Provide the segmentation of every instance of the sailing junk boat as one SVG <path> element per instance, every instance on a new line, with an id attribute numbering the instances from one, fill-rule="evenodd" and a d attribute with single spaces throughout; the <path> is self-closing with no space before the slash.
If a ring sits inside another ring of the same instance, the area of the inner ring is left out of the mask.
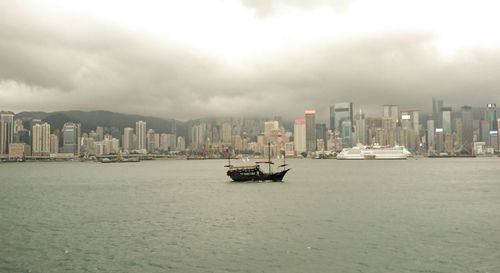
<path id="1" fill-rule="evenodd" d="M 227 174 L 232 180 L 236 182 L 259 181 L 264 181 L 281 182 L 286 173 L 290 170 L 290 168 L 286 168 L 287 164 L 285 164 L 285 157 L 283 157 L 283 164 L 277 167 L 284 168 L 280 171 L 274 172 L 271 169 L 271 165 L 275 164 L 271 161 L 270 154 L 270 142 L 268 145 L 268 161 L 258 162 L 254 165 L 244 166 L 235 166 L 231 165 L 230 160 L 230 154 L 228 157 L 230 163 L 224 167 L 229 167 Z M 265 172 L 261 169 L 260 164 L 268 164 L 269 167 L 268 172 Z"/>

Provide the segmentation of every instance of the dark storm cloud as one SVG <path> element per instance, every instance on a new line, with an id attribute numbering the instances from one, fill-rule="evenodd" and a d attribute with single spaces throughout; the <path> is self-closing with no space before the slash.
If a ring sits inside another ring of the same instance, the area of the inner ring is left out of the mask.
<path id="1" fill-rule="evenodd" d="M 404 108 L 428 110 L 432 96 L 443 98 L 446 104 L 481 106 L 488 102 L 500 102 L 499 80 L 496 74 L 500 69 L 500 55 L 498 50 L 461 50 L 451 57 L 443 57 L 435 47 L 436 36 L 428 33 L 389 33 L 353 38 L 284 50 L 235 66 L 207 53 L 194 50 L 171 41 L 161 41 L 154 37 L 128 31 L 97 22 L 58 18 L 46 23 L 42 18 L 11 8 L 7 15 L 4 9 L 0 22 L 0 108 L 18 110 L 49 110 L 79 109 L 86 110 L 107 109 L 115 111 L 185 119 L 221 115 L 282 115 L 287 118 L 300 117 L 305 109 L 312 108 L 318 110 L 320 120 L 326 120 L 329 106 L 336 102 L 350 101 L 378 115 L 382 104 L 399 104 Z"/>

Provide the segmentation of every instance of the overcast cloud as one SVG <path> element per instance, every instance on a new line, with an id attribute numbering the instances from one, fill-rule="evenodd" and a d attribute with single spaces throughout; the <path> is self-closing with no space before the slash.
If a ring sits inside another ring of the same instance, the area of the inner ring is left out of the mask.
<path id="1" fill-rule="evenodd" d="M 0 108 L 4 110 L 103 110 L 185 119 L 210 116 L 237 115 L 280 115 L 291 118 L 303 115 L 303 110 L 312 108 L 318 110 L 321 119 L 325 119 L 330 105 L 336 102 L 349 101 L 373 114 L 379 114 L 381 104 L 399 104 L 404 108 L 429 110 L 432 96 L 444 99 L 446 104 L 482 106 L 490 102 L 500 102 L 500 38 L 496 28 L 500 23 L 493 11 L 499 10 L 494 1 L 473 1 L 457 4 L 452 1 L 440 1 L 440 5 L 430 1 L 346 1 L 262 1 L 258 0 L 226 1 L 184 1 L 180 4 L 166 1 L 47 1 L 24 3 L 17 1 L 0 1 Z"/>

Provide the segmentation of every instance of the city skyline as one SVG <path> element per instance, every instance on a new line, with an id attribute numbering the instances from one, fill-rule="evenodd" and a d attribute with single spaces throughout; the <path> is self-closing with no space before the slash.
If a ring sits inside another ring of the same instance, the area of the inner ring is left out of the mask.
<path id="1" fill-rule="evenodd" d="M 141 114 L 185 120 L 209 116 L 253 115 L 264 112 L 270 115 L 281 115 L 292 120 L 298 115 L 294 105 L 301 105 L 300 109 L 316 109 L 319 121 L 328 116 L 328 107 L 335 102 L 351 101 L 356 105 L 364 105 L 363 111 L 369 115 L 380 112 L 378 106 L 388 103 L 429 112 L 428 97 L 440 97 L 452 105 L 481 107 L 486 103 L 500 101 L 499 80 L 495 73 L 500 69 L 499 51 L 500 37 L 495 27 L 499 22 L 494 12 L 499 6 L 493 1 L 418 1 L 348 1 L 187 1 L 177 2 L 151 1 L 138 2 L 126 1 L 67 1 L 37 0 L 27 5 L 14 1 L 3 1 L 0 5 L 0 61 L 4 64 L 0 69 L 0 94 L 1 108 L 16 111 L 81 109 L 86 110 L 108 109 L 116 112 Z"/>

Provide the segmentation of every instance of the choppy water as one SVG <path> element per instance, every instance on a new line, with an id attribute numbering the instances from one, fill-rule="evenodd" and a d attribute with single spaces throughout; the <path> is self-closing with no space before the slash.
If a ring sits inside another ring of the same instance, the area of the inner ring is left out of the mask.
<path id="1" fill-rule="evenodd" d="M 287 175 L 285 183 L 228 183 L 222 161 L 152 161 L 133 164 L 57 163 L 0 164 L 0 272 L 272 272 L 500 272 L 500 158 L 478 159 L 424 159 L 401 161 L 369 161 L 291 160 L 292 171 Z"/>

